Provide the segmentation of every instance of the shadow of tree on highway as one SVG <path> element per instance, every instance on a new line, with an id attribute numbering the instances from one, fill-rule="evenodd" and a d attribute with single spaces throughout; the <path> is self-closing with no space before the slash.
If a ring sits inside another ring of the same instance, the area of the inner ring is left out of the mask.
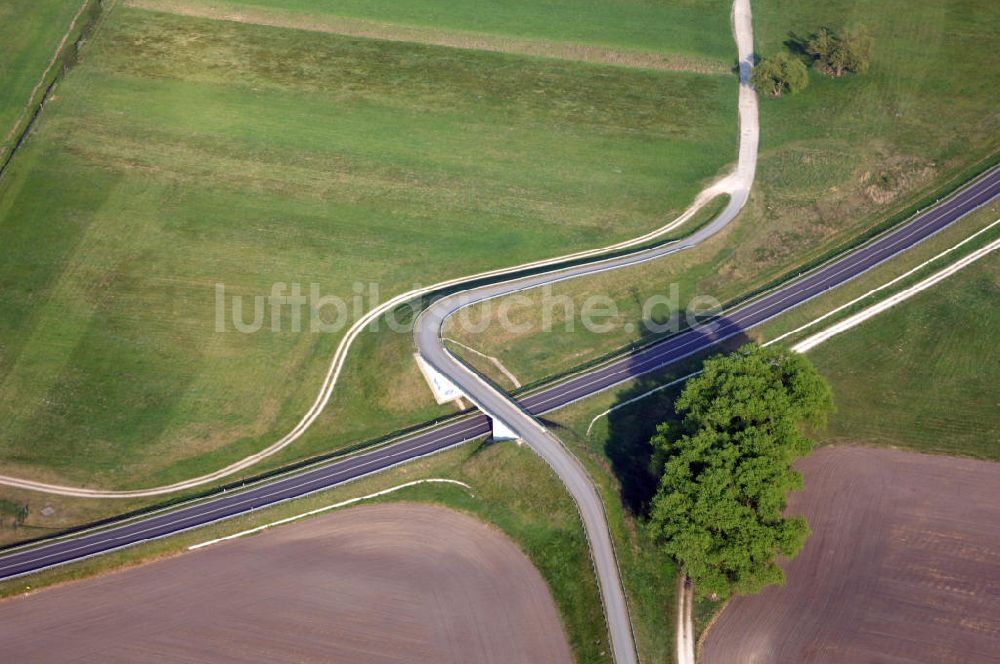
<path id="1" fill-rule="evenodd" d="M 699 370 L 704 359 L 719 353 L 731 351 L 751 341 L 750 337 L 733 321 L 723 316 L 713 320 L 720 332 L 716 333 L 705 327 L 699 333 L 701 337 L 711 339 L 723 336 L 727 337 L 709 350 L 681 360 L 665 369 L 643 374 L 626 389 L 620 391 L 607 418 L 607 431 L 604 443 L 604 451 L 619 482 L 622 502 L 635 515 L 646 515 L 658 484 L 659 470 L 652 467 L 653 451 L 650 440 L 656 433 L 658 425 L 675 420 L 674 402 L 684 387 L 683 383 L 664 388 L 663 386 L 680 377 Z M 640 354 L 632 359 L 639 370 L 643 361 Z M 693 334 L 686 331 L 677 337 Z"/>

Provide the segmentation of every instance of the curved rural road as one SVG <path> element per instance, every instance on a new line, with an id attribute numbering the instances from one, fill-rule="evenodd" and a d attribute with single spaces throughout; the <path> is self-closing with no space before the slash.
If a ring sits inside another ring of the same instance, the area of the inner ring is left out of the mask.
<path id="1" fill-rule="evenodd" d="M 739 54 L 740 78 L 739 100 L 740 122 L 739 158 L 735 172 L 715 185 L 714 191 L 728 193 L 731 199 L 723 212 L 685 240 L 617 257 L 462 291 L 436 301 L 420 314 L 416 324 L 415 337 L 419 355 L 431 366 L 446 377 L 475 405 L 502 423 L 541 456 L 556 473 L 576 502 L 583 522 L 599 583 L 615 659 L 618 664 L 631 664 L 638 661 L 626 600 L 602 501 L 585 469 L 576 457 L 526 409 L 447 350 L 443 340 L 443 328 L 447 319 L 463 308 L 491 299 L 561 281 L 623 268 L 652 260 L 695 246 L 727 225 L 740 211 L 748 198 L 755 173 L 759 135 L 756 96 L 749 83 L 752 66 L 752 24 L 749 0 L 735 0 L 733 23 Z"/>
<path id="2" fill-rule="evenodd" d="M 629 353 L 521 398 L 520 405 L 534 415 L 541 415 L 659 369 L 755 327 L 861 275 L 926 240 L 982 206 L 1000 198 L 1000 167 L 993 168 L 940 202 L 856 248 L 755 299 L 727 312 L 712 325 L 691 329 Z M 84 559 L 242 515 L 252 511 L 306 496 L 487 435 L 491 429 L 485 415 L 475 414 L 461 417 L 440 426 L 412 433 L 389 444 L 348 457 L 322 462 L 306 469 L 263 480 L 236 490 L 220 491 L 204 499 L 108 524 L 102 529 L 89 529 L 34 544 L 6 548 L 0 555 L 0 581 Z"/>
<path id="3" fill-rule="evenodd" d="M 739 159 L 736 170 L 699 193 L 692 204 L 682 215 L 665 225 L 640 237 L 603 247 L 453 279 L 399 294 L 368 312 L 353 324 L 338 344 L 315 400 L 292 430 L 267 447 L 216 471 L 171 484 L 141 489 L 121 491 L 87 488 L 42 482 L 0 474 L 0 485 L 77 498 L 144 498 L 178 492 L 216 482 L 248 468 L 279 452 L 299 439 L 321 414 L 332 396 L 352 345 L 365 328 L 393 309 L 432 293 L 487 279 L 499 279 L 505 276 L 592 258 L 644 245 L 654 241 L 684 224 L 712 199 L 725 193 L 734 198 L 720 217 L 728 222 L 744 204 L 757 163 L 757 99 L 745 82 L 749 73 L 753 36 L 751 32 L 749 0 L 735 0 L 733 7 L 737 44 L 741 61 L 740 70 L 741 84 L 739 102 L 740 128 Z M 741 16 L 745 16 L 745 29 L 740 30 Z M 726 224 L 714 223 L 713 227 L 717 230 Z"/>
<path id="4" fill-rule="evenodd" d="M 213 483 L 246 469 L 275 454 L 299 439 L 321 414 L 331 397 L 354 341 L 371 324 L 390 311 L 424 296 L 448 289 L 549 267 L 554 267 L 647 245 L 686 223 L 708 202 L 720 195 L 728 194 L 732 198 L 725 210 L 699 236 L 699 240 L 719 230 L 735 217 L 746 201 L 756 167 L 758 136 L 758 116 L 756 96 L 747 83 L 752 62 L 752 31 L 749 0 L 733 0 L 734 31 L 740 60 L 739 120 L 740 124 L 739 154 L 737 168 L 699 193 L 692 205 L 680 216 L 667 224 L 642 236 L 607 246 L 449 280 L 400 294 L 369 311 L 351 326 L 337 347 L 315 400 L 294 428 L 278 440 L 262 450 L 211 473 L 166 485 L 134 490 L 105 490 L 48 483 L 0 474 L 0 485 L 64 496 L 106 499 L 124 499 L 164 495 Z M 579 276 L 579 272 L 562 278 Z"/>

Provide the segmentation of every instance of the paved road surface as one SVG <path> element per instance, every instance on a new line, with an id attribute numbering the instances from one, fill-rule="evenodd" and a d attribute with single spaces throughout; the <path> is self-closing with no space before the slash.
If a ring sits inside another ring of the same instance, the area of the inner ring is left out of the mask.
<path id="1" fill-rule="evenodd" d="M 626 599 L 602 501 L 587 472 L 577 458 L 526 409 L 497 387 L 487 381 L 447 350 L 443 341 L 443 327 L 446 320 L 459 310 L 477 303 L 531 288 L 650 261 L 694 246 L 717 233 L 735 218 L 748 199 L 756 168 L 759 137 L 758 107 L 756 95 L 749 83 L 753 64 L 753 38 L 750 0 L 735 0 L 733 4 L 733 28 L 738 50 L 740 81 L 738 106 L 740 123 L 738 162 L 735 171 L 706 191 L 729 194 L 730 199 L 723 212 L 685 240 L 622 256 L 465 290 L 434 302 L 418 317 L 415 333 L 418 352 L 425 361 L 450 380 L 479 408 L 500 421 L 545 460 L 561 480 L 574 500 L 581 515 L 599 584 L 614 657 L 617 664 L 635 664 L 638 660 Z"/>
<path id="2" fill-rule="evenodd" d="M 338 344 L 314 401 L 292 429 L 267 447 L 217 470 L 170 484 L 131 490 L 105 490 L 55 484 L 0 474 L 0 485 L 65 496 L 118 499 L 166 495 L 219 482 L 259 463 L 295 442 L 309 429 L 329 403 L 354 341 L 374 322 L 396 308 L 424 297 L 473 283 L 498 280 L 535 270 L 553 268 L 639 248 L 659 240 L 689 221 L 703 206 L 719 195 L 728 194 L 734 198 L 727 211 L 727 215 L 741 207 L 752 182 L 756 166 L 758 128 L 756 96 L 744 85 L 739 93 L 740 142 L 737 168 L 699 193 L 690 207 L 679 217 L 646 234 L 610 245 L 460 277 L 398 294 L 370 310 L 352 324 Z M 740 21 L 736 21 L 739 52 L 749 54 L 753 41 L 750 29 L 749 0 L 734 0 L 734 18 L 744 18 L 745 29 L 739 30 Z M 744 81 L 749 71 L 749 56 L 740 56 L 744 63 L 740 70 Z"/>
<path id="3" fill-rule="evenodd" d="M 719 330 L 693 330 L 674 336 L 522 399 L 520 405 L 537 416 L 665 366 L 717 343 L 721 339 L 759 324 L 853 278 L 922 241 L 1000 195 L 1000 168 L 993 169 L 960 192 L 862 247 L 742 307 L 720 320 Z M 91 533 L 26 550 L 14 549 L 0 556 L 0 580 L 81 559 L 203 525 L 327 488 L 486 435 L 490 427 L 484 415 L 473 415 L 432 430 L 413 435 L 376 450 L 340 461 L 330 462 L 301 473 L 239 492 L 224 493 L 198 504 L 124 524 L 99 532 Z"/>

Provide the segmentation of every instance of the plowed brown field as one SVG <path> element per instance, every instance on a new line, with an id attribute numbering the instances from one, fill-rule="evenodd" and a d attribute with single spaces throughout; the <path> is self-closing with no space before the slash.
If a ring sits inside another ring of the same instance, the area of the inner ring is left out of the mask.
<path id="1" fill-rule="evenodd" d="M 569 650 L 554 602 L 542 577 L 514 543 L 495 530 L 466 515 L 442 508 L 413 504 L 387 504 L 354 508 L 135 568 L 0 603 L 0 662 L 185 662 L 190 661 L 407 662 L 570 662 Z"/>
<path id="2" fill-rule="evenodd" d="M 820 449 L 799 464 L 807 487 L 790 499 L 789 512 L 807 516 L 813 533 L 799 556 L 786 565 L 787 586 L 770 588 L 756 596 L 737 598 L 726 608 L 707 636 L 700 661 L 706 664 L 787 663 L 911 663 L 1000 662 L 1000 464 L 893 450 L 837 447 Z"/>

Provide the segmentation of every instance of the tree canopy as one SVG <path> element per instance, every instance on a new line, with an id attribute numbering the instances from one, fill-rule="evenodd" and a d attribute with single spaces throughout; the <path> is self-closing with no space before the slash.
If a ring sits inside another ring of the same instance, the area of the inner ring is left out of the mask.
<path id="1" fill-rule="evenodd" d="M 808 70 L 801 60 L 792 56 L 786 52 L 779 52 L 773 57 L 764 59 L 755 65 L 751 77 L 751 84 L 758 90 L 771 96 L 782 96 L 785 92 L 796 93 L 808 85 Z"/>
<path id="2" fill-rule="evenodd" d="M 703 373 L 688 382 L 675 404 L 680 421 L 659 426 L 653 443 L 662 474 L 649 519 L 660 545 L 675 558 L 702 594 L 724 597 L 734 592 L 753 593 L 770 584 L 783 582 L 785 576 L 775 561 L 778 554 L 793 556 L 799 551 L 810 531 L 803 518 L 783 518 L 787 493 L 802 486 L 801 476 L 790 467 L 793 460 L 810 452 L 812 444 L 800 431 L 801 423 L 822 424 L 833 406 L 831 390 L 806 357 L 781 348 L 747 345 L 735 353 L 706 360 Z"/>
<path id="3" fill-rule="evenodd" d="M 870 65 L 872 43 L 870 37 L 861 30 L 848 30 L 839 35 L 828 28 L 823 28 L 806 42 L 805 51 L 814 58 L 814 65 L 819 71 L 838 78 L 848 72 L 863 73 L 867 71 Z"/>

